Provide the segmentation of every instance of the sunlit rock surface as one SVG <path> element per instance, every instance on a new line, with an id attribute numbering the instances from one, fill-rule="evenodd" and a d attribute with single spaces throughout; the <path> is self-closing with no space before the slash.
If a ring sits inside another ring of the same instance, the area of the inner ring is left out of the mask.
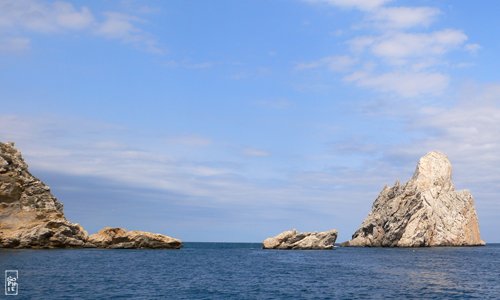
<path id="1" fill-rule="evenodd" d="M 406 184 L 402 185 L 398 182 L 392 187 L 385 187 L 374 202 L 372 210 L 359 229 L 355 232 L 350 241 L 343 244 L 346 246 L 416 247 L 425 246 L 472 246 L 485 245 L 480 237 L 479 226 L 473 198 L 469 191 L 455 191 L 452 179 L 452 165 L 445 154 L 438 152 L 430 152 L 420 159 L 413 176 Z"/>
<path id="2" fill-rule="evenodd" d="M 19 151 L 15 148 L 13 143 L 0 143 L 0 247 L 15 248 L 42 248 L 81 247 L 92 246 L 87 243 L 88 233 L 79 225 L 68 221 L 63 215 L 63 205 L 51 193 L 49 187 L 31 174 Z"/>
<path id="3" fill-rule="evenodd" d="M 288 230 L 274 237 L 270 237 L 263 241 L 263 248 L 266 249 L 300 250 L 316 250 L 333 249 L 338 234 L 337 230 L 333 230 L 321 232 L 299 232 L 295 230 Z"/>
<path id="4" fill-rule="evenodd" d="M 177 249 L 181 248 L 182 244 L 180 240 L 163 235 L 141 231 L 127 231 L 121 228 L 113 228 L 107 227 L 90 236 L 88 241 L 100 248 L 128 249 L 132 248 Z"/>
<path id="5" fill-rule="evenodd" d="M 89 237 L 86 231 L 78 224 L 69 222 L 64 216 L 62 203 L 57 200 L 51 193 L 49 187 L 30 173 L 27 165 L 23 159 L 21 153 L 15 148 L 13 143 L 0 143 L 0 248 L 64 248 L 87 247 L 120 248 L 170 248 L 175 249 L 180 248 L 182 244 L 179 240 L 163 235 L 140 231 L 127 231 L 117 228 L 106 228 Z"/>

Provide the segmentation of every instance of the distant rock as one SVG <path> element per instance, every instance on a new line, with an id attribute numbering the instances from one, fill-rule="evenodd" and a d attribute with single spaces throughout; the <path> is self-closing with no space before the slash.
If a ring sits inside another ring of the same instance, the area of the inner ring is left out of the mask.
<path id="1" fill-rule="evenodd" d="M 37 178 L 30 174 L 20 152 L 15 148 L 13 143 L 0 143 L 0 248 L 64 248 L 87 247 L 110 247 L 105 242 L 98 239 L 99 234 L 95 235 L 92 241 L 100 242 L 96 244 L 90 241 L 87 232 L 78 224 L 69 222 L 64 216 L 62 203 L 57 200 L 50 192 L 50 188 Z M 112 239 L 112 244 L 122 245 L 122 248 L 178 248 L 180 241 L 165 236 L 137 231 L 126 232 L 123 243 L 115 242 L 119 239 Z"/>
<path id="2" fill-rule="evenodd" d="M 295 230 L 288 230 L 274 237 L 270 237 L 263 241 L 263 248 L 266 249 L 300 250 L 318 250 L 333 249 L 338 234 L 337 230 L 333 230 L 321 232 L 304 232 L 302 233 Z"/>
<path id="3" fill-rule="evenodd" d="M 413 176 L 406 184 L 400 185 L 398 181 L 393 187 L 385 187 L 374 202 L 372 210 L 361 226 L 353 235 L 351 240 L 342 244 L 346 246 L 416 247 L 427 246 L 476 246 L 485 244 L 480 237 L 479 226 L 474 204 L 474 200 L 469 191 L 455 191 L 452 181 L 452 168 L 447 156 L 439 152 L 430 152 L 420 159 Z"/>
<path id="4" fill-rule="evenodd" d="M 121 228 L 115 228 L 107 227 L 94 234 L 89 236 L 89 242 L 100 248 L 126 249 L 137 248 L 172 249 L 178 249 L 182 247 L 182 244 L 180 240 L 160 234 L 156 234 L 142 231 L 127 231 Z"/>

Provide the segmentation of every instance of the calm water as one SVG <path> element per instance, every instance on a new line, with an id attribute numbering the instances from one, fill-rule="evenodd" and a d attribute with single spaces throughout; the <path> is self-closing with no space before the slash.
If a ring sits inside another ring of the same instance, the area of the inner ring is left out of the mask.
<path id="1" fill-rule="evenodd" d="M 299 298 L 312 299 L 433 298 L 463 298 L 500 299 L 500 244 L 491 244 L 485 247 L 453 248 L 393 249 L 369 248 L 338 248 L 332 251 L 290 251 L 260 250 L 260 244 L 188 243 L 180 250 L 102 250 L 91 249 L 77 250 L 0 250 L 0 266 L 2 270 L 9 269 L 19 269 L 19 296 L 10 296 L 9 299 L 66 299 L 71 298 L 84 299 L 109 298 L 162 299 L 281 299 Z"/>

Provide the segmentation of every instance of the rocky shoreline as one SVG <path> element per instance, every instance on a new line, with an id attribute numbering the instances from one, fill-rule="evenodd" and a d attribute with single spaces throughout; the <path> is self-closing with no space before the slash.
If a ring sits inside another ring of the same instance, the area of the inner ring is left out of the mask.
<path id="1" fill-rule="evenodd" d="M 76 223 L 72 223 L 65 218 L 63 211 L 63 204 L 52 195 L 49 187 L 29 172 L 28 167 L 21 154 L 15 147 L 13 143 L 0 143 L 0 248 L 140 248 L 150 248 L 179 249 L 182 245 L 181 241 L 164 235 L 138 231 L 128 231 L 118 228 L 113 229 L 105 228 L 96 234 L 89 236 L 82 226 Z"/>
<path id="2" fill-rule="evenodd" d="M 447 156 L 439 152 L 430 152 L 420 159 L 412 178 L 405 185 L 398 182 L 392 187 L 384 187 L 375 201 L 369 214 L 350 240 L 340 245 L 351 247 L 419 247 L 442 246 L 480 246 L 486 244 L 480 239 L 479 224 L 473 198 L 469 191 L 455 191 L 452 179 L 452 168 Z M 28 171 L 28 166 L 13 143 L 0 143 L 0 248 L 100 248 L 123 249 L 149 248 L 158 249 L 178 249 L 182 247 L 182 241 L 165 235 L 141 231 L 128 231 L 124 229 L 106 227 L 97 233 L 90 235 L 78 223 L 72 223 L 65 218 L 62 203 L 52 195 L 50 188 Z M 274 237 L 267 238 L 262 244 L 264 249 L 298 250 L 303 249 L 320 250 L 333 249 L 338 233 L 336 229 L 322 232 L 299 232 L 295 230 L 288 230 Z"/>

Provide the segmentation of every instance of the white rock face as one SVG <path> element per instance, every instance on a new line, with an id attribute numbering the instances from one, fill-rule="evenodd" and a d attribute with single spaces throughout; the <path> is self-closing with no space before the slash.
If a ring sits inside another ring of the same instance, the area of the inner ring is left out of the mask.
<path id="1" fill-rule="evenodd" d="M 469 191 L 455 191 L 452 181 L 452 168 L 447 156 L 439 152 L 431 152 L 420 159 L 413 177 L 404 185 L 400 185 L 398 181 L 393 187 L 385 187 L 374 202 L 372 210 L 361 226 L 354 234 L 351 240 L 345 243 L 346 246 L 416 247 L 425 246 L 472 246 L 485 245 L 480 237 L 479 226 L 474 204 L 474 200 Z"/>
<path id="2" fill-rule="evenodd" d="M 263 243 L 263 248 L 266 249 L 298 250 L 318 250 L 333 249 L 334 244 L 338 234 L 337 230 L 333 230 L 322 232 L 306 232 L 302 233 L 295 230 L 288 230 L 274 237 L 267 238 Z"/>

